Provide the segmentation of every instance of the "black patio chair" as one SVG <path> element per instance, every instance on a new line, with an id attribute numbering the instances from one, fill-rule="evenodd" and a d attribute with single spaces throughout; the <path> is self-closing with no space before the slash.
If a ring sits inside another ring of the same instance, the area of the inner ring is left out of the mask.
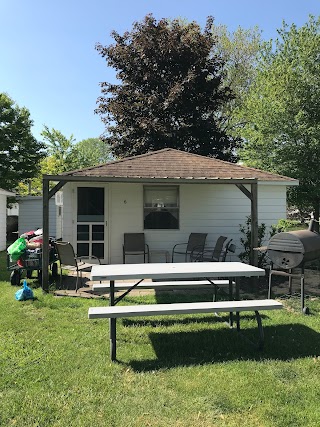
<path id="1" fill-rule="evenodd" d="M 100 259 L 94 256 L 90 257 L 78 257 L 75 253 L 72 245 L 68 242 L 61 241 L 57 241 L 55 244 L 56 250 L 60 264 L 60 288 L 62 284 L 62 271 L 63 269 L 76 272 L 77 276 L 76 281 L 76 293 L 78 288 L 79 277 L 82 282 L 82 271 L 91 271 L 92 266 L 97 264 L 101 264 Z M 90 263 L 84 260 L 93 259 L 97 260 L 97 263 Z"/>
<path id="2" fill-rule="evenodd" d="M 137 255 L 143 255 L 144 262 L 149 262 L 150 258 L 149 246 L 145 241 L 145 237 L 144 233 L 124 233 L 123 254 L 123 263 L 126 264 L 126 256 L 132 255 L 136 256 Z"/>
<path id="3" fill-rule="evenodd" d="M 223 254 L 223 248 L 224 244 L 227 239 L 227 237 L 223 236 L 219 236 L 214 247 L 205 247 L 202 251 L 198 251 L 197 249 L 191 253 L 190 257 L 191 261 L 196 262 L 218 262 L 220 261 Z"/>
<path id="4" fill-rule="evenodd" d="M 186 256 L 185 257 L 185 262 L 187 262 L 192 253 L 197 254 L 195 253 L 200 253 L 202 252 L 204 248 L 207 235 L 207 233 L 191 233 L 189 237 L 188 242 L 184 243 L 179 243 L 174 246 L 172 252 L 172 262 L 174 262 L 174 256 L 177 254 Z"/>

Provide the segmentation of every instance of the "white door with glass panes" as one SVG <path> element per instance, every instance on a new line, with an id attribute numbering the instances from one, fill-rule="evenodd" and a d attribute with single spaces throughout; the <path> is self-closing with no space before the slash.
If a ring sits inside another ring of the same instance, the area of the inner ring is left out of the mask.
<path id="1" fill-rule="evenodd" d="M 101 262 L 106 263 L 108 259 L 107 248 L 107 217 L 106 196 L 107 188 L 103 187 L 86 187 L 77 187 L 77 211 L 76 234 L 77 238 L 76 247 L 77 257 L 95 257 L 100 258 Z"/>

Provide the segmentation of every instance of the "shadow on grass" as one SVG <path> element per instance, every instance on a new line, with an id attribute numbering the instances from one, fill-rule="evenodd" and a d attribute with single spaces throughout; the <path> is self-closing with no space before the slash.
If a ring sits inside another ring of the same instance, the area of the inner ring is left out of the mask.
<path id="1" fill-rule="evenodd" d="M 182 318 L 176 319 L 178 318 L 172 319 L 164 318 L 160 320 L 154 320 L 146 318 L 142 319 L 137 319 L 125 318 L 122 320 L 122 324 L 127 327 L 136 327 L 149 326 L 153 327 L 166 326 L 170 326 L 180 324 L 186 325 L 189 324 L 209 324 L 220 322 L 218 323 L 228 322 L 229 316 L 228 314 L 219 314 L 219 316 L 211 315 L 197 318 L 189 316 L 191 317 Z M 241 320 L 255 320 L 256 318 L 254 314 L 241 314 Z M 259 313 L 262 320 L 268 318 L 268 316 L 264 314 Z"/>
<path id="2" fill-rule="evenodd" d="M 258 338 L 257 328 L 244 329 L 240 335 L 232 329 L 210 330 L 193 332 L 163 333 L 150 333 L 150 337 L 157 359 L 140 361 L 131 360 L 128 365 L 136 371 L 146 371 L 173 368 L 180 366 L 187 366 L 209 364 L 228 361 L 245 360 L 251 360 L 260 361 L 268 359 L 281 360 L 288 360 L 314 356 L 320 353 L 320 334 L 302 324 L 289 324 L 276 326 L 268 326 L 264 328 L 265 340 L 265 347 L 263 351 L 258 351 L 252 344 L 248 343 L 244 337 L 256 342 Z"/>

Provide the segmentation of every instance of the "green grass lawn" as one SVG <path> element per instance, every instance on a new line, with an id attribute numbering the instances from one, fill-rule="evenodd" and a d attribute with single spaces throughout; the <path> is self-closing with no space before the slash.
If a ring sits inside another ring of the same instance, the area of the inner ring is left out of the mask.
<path id="1" fill-rule="evenodd" d="M 320 426 L 320 299 L 307 299 L 312 315 L 304 317 L 300 312 L 299 299 L 285 300 L 286 309 L 262 314 L 266 344 L 263 352 L 258 352 L 237 333 L 227 328 L 223 320 L 210 315 L 174 316 L 122 319 L 117 322 L 118 363 L 111 363 L 109 357 L 109 328 L 107 320 L 87 320 L 89 306 L 108 304 L 106 300 L 91 300 L 43 294 L 41 288 L 34 288 L 36 301 L 17 302 L 14 297 L 17 288 L 10 285 L 5 263 L 5 254 L 1 252 L 0 293 L 0 426 L 36 426 L 159 427 L 257 426 L 302 427 Z M 172 302 L 180 297 L 162 296 L 126 297 L 126 303 L 150 303 L 157 300 Z M 243 334 L 251 338 L 256 336 L 256 324 L 251 312 L 242 317 Z"/>

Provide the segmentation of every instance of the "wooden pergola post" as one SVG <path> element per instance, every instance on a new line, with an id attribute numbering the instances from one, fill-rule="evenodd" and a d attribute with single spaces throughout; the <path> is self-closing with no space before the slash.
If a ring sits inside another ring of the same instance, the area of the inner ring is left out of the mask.
<path id="1" fill-rule="evenodd" d="M 258 252 L 253 250 L 253 248 L 258 247 L 258 184 L 257 180 L 253 180 L 255 181 L 251 183 L 251 192 L 245 187 L 241 184 L 235 184 L 250 200 L 251 204 L 251 238 L 250 259 L 250 264 L 257 266 L 258 264 Z"/>
<path id="2" fill-rule="evenodd" d="M 251 184 L 251 196 L 252 194 L 251 203 L 251 244 L 250 263 L 255 266 L 258 266 L 258 251 L 252 249 L 258 247 L 258 185 L 256 181 L 255 183 Z"/>
<path id="3" fill-rule="evenodd" d="M 49 191 L 50 176 L 43 176 L 43 234 L 42 257 L 42 288 L 44 292 L 49 292 L 49 230 L 49 202 L 52 196 L 60 189 L 65 185 L 65 181 L 61 181 L 56 184 L 54 188 Z"/>
<path id="4" fill-rule="evenodd" d="M 43 234 L 42 257 L 42 287 L 43 291 L 48 292 L 49 288 L 49 199 L 50 201 L 49 192 L 49 180 L 44 178 L 43 179 Z"/>
<path id="5" fill-rule="evenodd" d="M 239 189 L 250 199 L 251 205 L 251 236 L 250 257 L 250 264 L 257 267 L 258 265 L 258 252 L 252 249 L 258 247 L 258 183 L 256 179 L 251 184 L 251 192 L 245 187 L 241 184 L 236 184 Z M 258 277 L 251 277 L 251 285 L 254 290 L 257 287 Z"/>

